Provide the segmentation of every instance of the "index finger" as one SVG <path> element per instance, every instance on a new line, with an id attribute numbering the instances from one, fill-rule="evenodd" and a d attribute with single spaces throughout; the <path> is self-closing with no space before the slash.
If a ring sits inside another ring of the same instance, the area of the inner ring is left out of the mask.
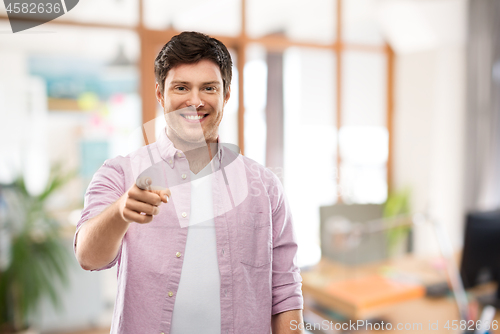
<path id="1" fill-rule="evenodd" d="M 160 197 L 161 201 L 165 203 L 168 203 L 169 199 L 171 196 L 171 192 L 168 188 L 164 188 L 154 187 L 153 185 L 149 191 L 156 194 Z"/>

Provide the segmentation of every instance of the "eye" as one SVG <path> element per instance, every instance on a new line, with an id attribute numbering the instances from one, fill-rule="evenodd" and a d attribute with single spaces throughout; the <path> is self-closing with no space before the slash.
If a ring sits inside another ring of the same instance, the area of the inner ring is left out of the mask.
<path id="1" fill-rule="evenodd" d="M 214 86 L 207 86 L 209 87 L 205 87 L 205 90 L 209 92 L 214 92 L 216 91 L 216 87 Z"/>
<path id="2" fill-rule="evenodd" d="M 185 91 L 187 90 L 186 87 L 182 86 L 178 86 L 174 87 L 174 90 L 181 91 Z"/>

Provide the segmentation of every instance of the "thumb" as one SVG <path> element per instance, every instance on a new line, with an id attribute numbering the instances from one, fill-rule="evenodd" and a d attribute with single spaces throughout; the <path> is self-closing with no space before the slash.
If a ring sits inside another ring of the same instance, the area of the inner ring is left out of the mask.
<path id="1" fill-rule="evenodd" d="M 137 187 L 143 190 L 149 190 L 152 183 L 152 181 L 150 177 L 141 177 L 137 179 L 136 183 Z"/>
<path id="2" fill-rule="evenodd" d="M 150 192 L 155 193 L 159 196 L 162 202 L 167 203 L 168 203 L 169 199 L 171 196 L 171 191 L 167 188 L 163 188 L 155 187 L 153 186 L 150 191 Z"/>

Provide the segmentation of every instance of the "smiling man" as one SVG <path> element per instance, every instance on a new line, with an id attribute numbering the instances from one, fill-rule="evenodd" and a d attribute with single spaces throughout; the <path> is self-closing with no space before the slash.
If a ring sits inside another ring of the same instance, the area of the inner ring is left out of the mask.
<path id="1" fill-rule="evenodd" d="M 241 334 L 278 333 L 301 333 L 289 324 L 302 322 L 301 278 L 296 263 L 297 245 L 294 236 L 290 210 L 279 179 L 270 171 L 252 160 L 236 153 L 219 141 L 218 130 L 230 92 L 232 62 L 229 52 L 222 43 L 201 33 L 185 32 L 172 38 L 162 49 L 155 60 L 156 96 L 163 109 L 167 125 L 157 141 L 126 156 L 107 160 L 94 176 L 87 190 L 84 209 L 75 234 L 75 252 L 80 265 L 87 270 L 103 270 L 118 264 L 118 289 L 111 333 L 189 333 L 234 333 Z M 165 176 L 163 184 L 152 176 L 140 189 L 136 184 L 136 178 L 153 165 Z"/>

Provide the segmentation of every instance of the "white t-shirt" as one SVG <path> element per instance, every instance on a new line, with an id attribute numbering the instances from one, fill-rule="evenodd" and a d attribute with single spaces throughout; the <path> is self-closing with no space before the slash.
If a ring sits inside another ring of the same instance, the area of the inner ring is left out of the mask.
<path id="1" fill-rule="evenodd" d="M 184 255 L 182 271 L 172 317 L 171 334 L 199 333 L 210 334 L 221 334 L 220 287 L 220 275 L 217 256 L 215 226 L 213 216 L 212 179 L 213 175 L 210 162 L 204 169 L 197 174 L 191 173 L 191 206 L 190 219 Z"/>

